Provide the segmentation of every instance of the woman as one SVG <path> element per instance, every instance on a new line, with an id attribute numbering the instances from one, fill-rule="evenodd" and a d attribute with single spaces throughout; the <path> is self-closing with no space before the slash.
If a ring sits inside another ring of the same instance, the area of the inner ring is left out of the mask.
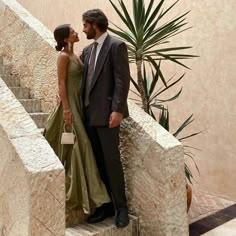
<path id="1" fill-rule="evenodd" d="M 57 62 L 58 81 L 59 93 L 61 101 L 49 118 L 44 133 L 45 137 L 63 164 L 65 169 L 66 199 L 66 219 L 68 224 L 70 210 L 82 210 L 86 214 L 90 214 L 92 209 L 102 205 L 104 203 L 110 202 L 105 186 L 101 180 L 99 174 L 93 154 L 90 142 L 88 138 L 81 119 L 80 94 L 80 88 L 82 76 L 82 63 L 79 58 L 73 53 L 73 44 L 79 41 L 78 35 L 70 25 L 66 24 L 57 27 L 54 32 L 54 37 L 57 43 L 56 50 L 60 52 Z M 73 127 L 74 133 L 76 137 L 74 144 L 61 145 L 61 136 L 66 123 L 66 129 Z"/>

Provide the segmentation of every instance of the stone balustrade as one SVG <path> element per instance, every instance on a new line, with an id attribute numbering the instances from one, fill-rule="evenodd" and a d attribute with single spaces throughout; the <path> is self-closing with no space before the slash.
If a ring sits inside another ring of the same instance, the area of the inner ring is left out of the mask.
<path id="1" fill-rule="evenodd" d="M 35 18 L 30 14 L 14 0 L 0 0 L 0 30 L 1 34 L 0 49 L 0 55 L 4 56 L 5 64 L 11 62 L 13 65 L 13 71 L 15 70 L 20 76 L 21 86 L 24 87 L 30 88 L 32 92 L 31 96 L 41 100 L 42 110 L 44 112 L 51 111 L 54 106 L 56 101 L 55 96 L 57 89 L 56 59 L 58 55 L 54 47 L 55 44 L 53 34 Z"/>
<path id="2" fill-rule="evenodd" d="M 132 102 L 129 102 L 130 117 L 123 122 L 121 128 L 121 150 L 122 158 L 126 180 L 129 208 L 133 214 L 139 217 L 140 231 L 140 236 L 188 236 L 188 227 L 186 209 L 186 189 L 184 177 L 184 173 L 183 146 L 169 133 L 156 122 L 152 117 L 147 114 L 140 108 Z"/>
<path id="3" fill-rule="evenodd" d="M 0 77 L 0 172 L 0 236 L 14 236 L 53 235 L 60 236 L 64 235 L 65 226 L 64 219 L 65 198 L 64 195 L 64 169 L 57 157 L 28 114 L 5 84 Z"/>

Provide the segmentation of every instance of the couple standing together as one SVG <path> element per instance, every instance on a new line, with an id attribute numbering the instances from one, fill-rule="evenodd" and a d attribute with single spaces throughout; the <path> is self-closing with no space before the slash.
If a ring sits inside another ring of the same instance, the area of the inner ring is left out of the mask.
<path id="1" fill-rule="evenodd" d="M 126 196 L 125 193 L 125 183 L 119 149 L 119 126 L 122 119 L 128 116 L 127 98 L 129 89 L 130 77 L 127 48 L 125 43 L 108 35 L 107 31 L 108 25 L 108 20 L 104 13 L 98 9 L 94 9 L 88 11 L 83 14 L 83 31 L 86 35 L 88 40 L 93 38 L 94 42 L 85 48 L 81 56 L 77 57 L 73 51 L 73 44 L 79 41 L 78 35 L 70 25 L 61 25 L 56 28 L 54 32 L 54 37 L 57 42 L 56 50 L 60 51 L 57 63 L 59 93 L 61 102 L 50 116 L 44 132 L 45 137 L 61 161 L 65 168 L 66 208 L 66 219 L 68 224 L 67 215 L 72 210 L 83 210 L 84 213 L 90 215 L 87 219 L 88 223 L 95 223 L 115 215 L 115 223 L 117 227 L 124 227 L 128 225 L 129 221 Z M 74 145 L 61 145 L 61 136 L 64 129 L 64 124 L 72 126 L 76 137 Z"/>

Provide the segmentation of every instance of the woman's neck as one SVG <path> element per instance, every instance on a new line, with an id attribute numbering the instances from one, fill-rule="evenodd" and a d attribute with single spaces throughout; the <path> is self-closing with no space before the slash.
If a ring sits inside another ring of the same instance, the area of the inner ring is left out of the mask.
<path id="1" fill-rule="evenodd" d="M 64 46 L 64 51 L 68 53 L 69 54 L 73 54 L 74 53 L 73 48 L 73 44 L 69 43 L 71 44 L 68 44 L 65 48 Z"/>

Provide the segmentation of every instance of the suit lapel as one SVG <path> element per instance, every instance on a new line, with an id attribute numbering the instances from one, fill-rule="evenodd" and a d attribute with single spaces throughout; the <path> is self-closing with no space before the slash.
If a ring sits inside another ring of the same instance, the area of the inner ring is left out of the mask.
<path id="1" fill-rule="evenodd" d="M 90 90 L 91 91 L 96 82 L 104 64 L 106 58 L 108 53 L 110 44 L 109 45 L 110 40 L 110 36 L 108 34 L 103 44 L 98 56 L 95 69 L 94 75 L 93 79 L 91 83 Z"/>
<path id="2" fill-rule="evenodd" d="M 85 74 L 86 72 L 85 76 L 87 76 L 89 61 L 91 53 L 91 52 L 93 45 L 90 45 L 87 49 L 87 51 L 85 57 L 85 64 L 84 62 L 85 68 L 84 67 L 85 70 Z"/>
<path id="3" fill-rule="evenodd" d="M 84 61 L 83 77 L 81 88 L 82 93 L 84 93 L 84 89 L 86 82 L 87 75 L 88 71 L 88 65 L 91 52 L 92 48 L 92 44 L 89 46 L 88 47 L 85 52 Z"/>

